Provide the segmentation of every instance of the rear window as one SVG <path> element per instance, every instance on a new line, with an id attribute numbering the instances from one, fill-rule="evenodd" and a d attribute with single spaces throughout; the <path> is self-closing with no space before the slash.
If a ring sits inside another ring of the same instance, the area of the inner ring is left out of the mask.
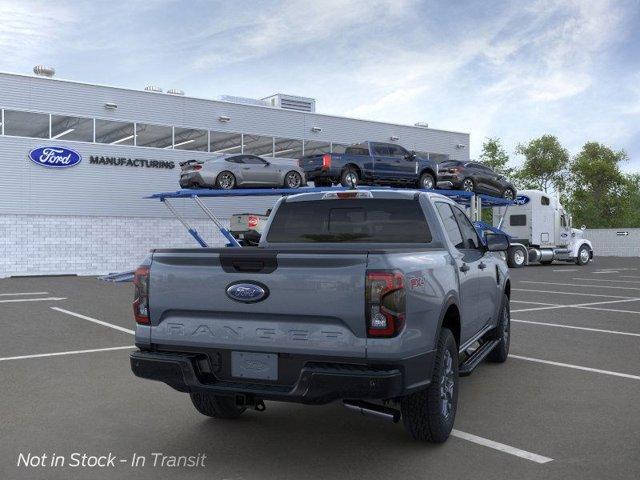
<path id="1" fill-rule="evenodd" d="M 345 154 L 350 155 L 359 155 L 368 156 L 369 154 L 369 150 L 367 145 L 365 144 L 357 144 L 359 145 L 354 145 L 350 146 L 345 149 Z"/>
<path id="2" fill-rule="evenodd" d="M 418 200 L 374 199 L 356 199 L 324 200 L 284 203 L 279 207 L 273 220 L 267 236 L 267 241 L 273 243 L 430 243 L 432 237 Z"/>
<path id="3" fill-rule="evenodd" d="M 453 160 L 446 160 L 439 163 L 439 166 L 445 168 L 452 167 L 456 167 L 462 165 L 462 162 Z"/>

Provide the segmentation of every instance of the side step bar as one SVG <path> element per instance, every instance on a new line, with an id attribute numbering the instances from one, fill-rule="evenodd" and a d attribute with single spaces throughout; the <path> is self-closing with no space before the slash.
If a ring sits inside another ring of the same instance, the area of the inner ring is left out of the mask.
<path id="1" fill-rule="evenodd" d="M 459 376 L 466 376 L 470 375 L 473 371 L 499 343 L 501 339 L 493 339 L 485 342 L 468 358 L 459 366 Z"/>

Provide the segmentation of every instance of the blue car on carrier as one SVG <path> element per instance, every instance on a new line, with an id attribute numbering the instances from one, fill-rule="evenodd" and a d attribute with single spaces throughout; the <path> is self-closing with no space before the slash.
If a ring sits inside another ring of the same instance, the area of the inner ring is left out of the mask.
<path id="1" fill-rule="evenodd" d="M 391 143 L 371 142 L 367 141 L 347 147 L 344 154 L 329 153 L 306 156 L 298 160 L 299 165 L 305 172 L 307 179 L 314 182 L 315 186 L 330 186 L 334 184 L 340 184 L 346 187 L 354 187 L 360 184 L 406 186 L 413 188 L 432 189 L 437 187 L 438 169 L 437 162 L 408 150 L 399 145 Z"/>

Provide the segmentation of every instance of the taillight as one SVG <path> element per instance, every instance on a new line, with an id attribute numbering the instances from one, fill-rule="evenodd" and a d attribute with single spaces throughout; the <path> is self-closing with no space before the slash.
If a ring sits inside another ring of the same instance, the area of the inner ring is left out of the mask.
<path id="1" fill-rule="evenodd" d="M 405 319 L 405 298 L 404 277 L 402 273 L 397 271 L 370 271 L 366 272 L 366 305 L 367 333 L 369 337 L 392 337 L 398 335 L 404 327 Z"/>
<path id="2" fill-rule="evenodd" d="M 134 287 L 135 289 L 133 305 L 134 317 L 137 324 L 150 325 L 149 308 L 149 266 L 139 266 L 134 273 Z"/>
<path id="3" fill-rule="evenodd" d="M 331 166 L 331 155 L 329 154 L 324 154 L 322 158 L 322 168 L 325 169 L 329 169 Z"/>
<path id="4" fill-rule="evenodd" d="M 197 171 L 202 169 L 202 165 L 196 164 L 197 165 L 193 165 L 192 169 Z"/>

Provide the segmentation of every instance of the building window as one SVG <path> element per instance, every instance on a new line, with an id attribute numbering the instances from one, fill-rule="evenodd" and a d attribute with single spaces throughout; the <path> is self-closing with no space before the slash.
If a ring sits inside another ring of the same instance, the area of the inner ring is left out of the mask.
<path id="1" fill-rule="evenodd" d="M 4 131 L 5 135 L 39 138 L 49 138 L 49 124 L 50 116 L 46 114 L 27 112 L 8 110 L 4 110 Z"/>
<path id="2" fill-rule="evenodd" d="M 326 142 L 306 140 L 304 143 L 304 156 L 311 155 L 315 155 L 327 153 L 331 153 L 331 142 Z"/>
<path id="3" fill-rule="evenodd" d="M 132 123 L 116 121 L 96 119 L 95 126 L 95 141 L 98 143 L 125 145 L 134 145 L 134 124 Z"/>
<path id="4" fill-rule="evenodd" d="M 218 132 L 210 131 L 210 153 L 231 154 L 242 153 L 242 135 L 240 134 L 224 132 Z"/>
<path id="5" fill-rule="evenodd" d="M 173 131 L 172 127 L 158 125 L 137 123 L 136 126 L 136 146 L 163 148 L 171 148 L 173 144 Z"/>
<path id="6" fill-rule="evenodd" d="M 205 130 L 199 130 L 175 127 L 174 132 L 174 149 L 202 151 L 208 151 L 208 132 Z"/>
<path id="7" fill-rule="evenodd" d="M 243 140 L 243 152 L 247 154 L 259 155 L 273 157 L 273 137 L 267 137 L 263 136 L 243 134 Z"/>
<path id="8" fill-rule="evenodd" d="M 302 140 L 289 139 L 283 138 L 274 138 L 274 157 L 291 158 L 299 158 L 303 156 L 303 144 Z"/>
<path id="9" fill-rule="evenodd" d="M 51 120 L 51 139 L 58 139 L 75 141 L 92 142 L 93 140 L 93 119 L 68 116 L 52 115 Z"/>

